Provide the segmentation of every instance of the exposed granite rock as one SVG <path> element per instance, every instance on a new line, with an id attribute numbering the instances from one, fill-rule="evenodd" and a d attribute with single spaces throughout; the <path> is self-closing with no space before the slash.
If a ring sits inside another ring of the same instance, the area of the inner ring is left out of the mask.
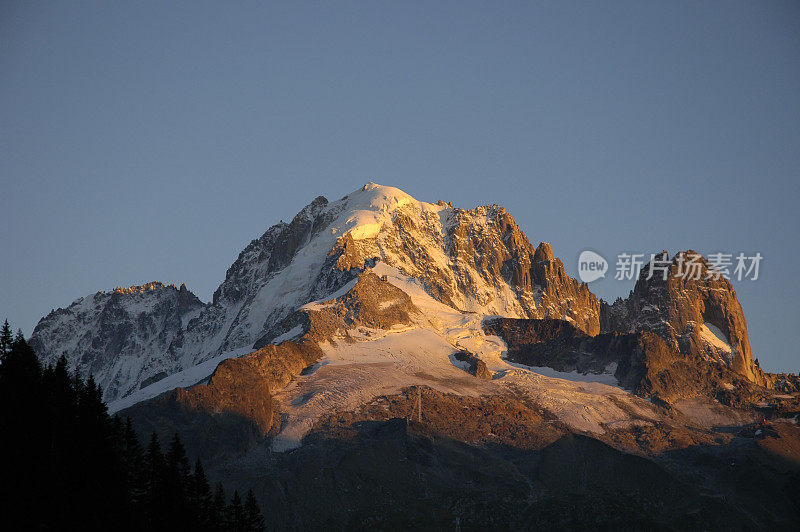
<path id="1" fill-rule="evenodd" d="M 761 375 L 765 381 L 767 387 L 776 391 L 784 393 L 796 393 L 800 392 L 800 374 L 776 373 L 771 373 L 763 372 L 760 367 L 757 358 L 755 362 L 757 373 Z"/>
<path id="2" fill-rule="evenodd" d="M 612 305 L 603 304 L 601 311 L 601 323 L 603 331 L 650 331 L 658 335 L 672 348 L 699 359 L 715 361 L 758 384 L 765 385 L 767 381 L 753 362 L 744 314 L 731 283 L 725 278 L 715 274 L 705 258 L 691 250 L 679 253 L 670 261 L 666 250 L 656 257 L 655 264 L 649 263 L 641 271 L 633 291 L 627 300 L 618 300 Z M 711 325 L 721 331 L 730 347 L 727 351 L 714 345 L 703 332 L 706 325 Z M 697 275 L 688 271 L 690 259 L 697 265 Z M 691 273 L 680 278 L 680 272 Z M 667 278 L 663 278 L 663 271 L 667 271 Z"/>
<path id="3" fill-rule="evenodd" d="M 268 345 L 243 357 L 228 359 L 221 363 L 206 383 L 187 388 L 178 388 L 122 411 L 121 415 L 129 417 L 143 430 L 157 432 L 162 439 L 178 432 L 190 453 L 217 460 L 246 452 L 267 434 L 280 428 L 280 419 L 272 398 L 274 391 L 285 386 L 306 367 L 318 360 L 322 353 L 314 342 L 287 342 L 277 345 Z"/>
<path id="4" fill-rule="evenodd" d="M 333 307 L 324 309 L 329 313 L 335 313 L 342 321 L 347 328 L 362 326 L 372 328 L 388 330 L 397 325 L 411 325 L 413 316 L 418 316 L 420 312 L 405 292 L 386 281 L 381 279 L 370 271 L 358 275 L 358 280 L 353 289 L 334 301 Z"/>
<path id="5" fill-rule="evenodd" d="M 292 262 L 299 250 L 326 227 L 334 217 L 334 213 L 327 211 L 328 200 L 320 195 L 297 214 L 289 224 L 281 222 L 272 227 L 246 247 L 227 271 L 225 280 L 215 291 L 212 302 L 195 323 L 191 324 L 187 332 L 195 346 L 192 350 L 201 351 L 208 346 L 213 346 L 216 354 L 251 344 L 268 328 L 293 312 L 295 301 L 288 297 L 285 305 L 274 305 L 265 316 L 255 320 L 252 314 L 259 310 L 258 298 L 263 297 L 269 281 Z M 324 267 L 322 272 L 330 275 L 308 280 L 297 302 L 311 300 L 336 290 L 354 277 Z M 222 336 L 222 341 L 211 340 Z"/>
<path id="6" fill-rule="evenodd" d="M 599 333 L 599 302 L 586 285 L 568 276 L 560 259 L 555 258 L 550 243 L 542 242 L 535 250 L 511 215 L 499 206 L 488 206 L 469 211 L 454 208 L 452 233 L 446 237 L 449 253 L 455 267 L 463 263 L 469 264 L 474 261 L 473 257 L 479 257 L 474 266 L 490 283 L 499 284 L 504 280 L 516 290 L 520 302 L 528 317 L 535 318 L 553 317 L 573 321 L 578 328 L 590 334 Z M 485 215 L 488 221 L 486 226 L 474 223 L 475 215 Z M 461 286 L 460 290 L 469 290 L 469 286 Z"/>
<path id="7" fill-rule="evenodd" d="M 549 243 L 545 242 L 541 242 L 537 248 L 534 255 L 533 262 L 545 262 L 554 260 L 554 256 L 553 252 L 552 247 Z"/>
<path id="8" fill-rule="evenodd" d="M 752 408 L 764 401 L 773 400 L 773 394 L 740 374 L 714 361 L 681 352 L 650 331 L 627 333 L 610 332 L 591 337 L 567 323 L 558 320 L 500 319 L 485 320 L 484 327 L 487 333 L 501 336 L 508 345 L 507 359 L 530 366 L 549 367 L 560 371 L 598 374 L 612 372 L 621 386 L 641 396 L 665 404 L 672 404 L 682 399 L 701 397 L 709 398 L 728 406 Z"/>
<path id="9" fill-rule="evenodd" d="M 484 320 L 484 329 L 489 334 L 500 336 L 508 346 L 507 360 L 530 366 L 552 368 L 558 371 L 600 374 L 609 371 L 613 374 L 617 367 L 608 365 L 620 363 L 620 352 L 631 350 L 633 340 L 625 335 L 613 334 L 588 335 L 569 322 L 555 319 L 524 319 L 497 318 Z"/>
<path id="10" fill-rule="evenodd" d="M 480 379 L 489 380 L 493 378 L 492 372 L 488 370 L 486 363 L 474 355 L 465 351 L 460 351 L 453 354 L 452 357 L 457 361 L 464 363 L 466 371 L 472 375 Z"/>
<path id="11" fill-rule="evenodd" d="M 599 302 L 586 286 L 567 276 L 561 261 L 555 258 L 549 244 L 543 243 L 535 250 L 509 213 L 497 205 L 484 206 L 469 210 L 454 208 L 441 204 L 445 209 L 437 213 L 428 211 L 416 212 L 412 209 L 399 209 L 392 217 L 391 223 L 383 226 L 378 238 L 356 239 L 350 232 L 339 238 L 331 254 L 336 256 L 335 268 L 344 271 L 362 267 L 368 261 L 378 259 L 423 282 L 424 288 L 435 299 L 460 310 L 535 317 L 549 316 L 573 320 L 579 328 L 591 334 L 599 332 Z"/>
<path id="12" fill-rule="evenodd" d="M 536 251 L 532 268 L 532 276 L 534 283 L 542 287 L 541 311 L 537 317 L 567 320 L 583 331 L 590 335 L 594 335 L 600 332 L 599 316 L 600 312 L 600 304 L 585 283 L 581 283 L 567 275 L 561 260 L 553 257 L 552 249 L 548 243 L 542 242 Z"/>
<path id="13" fill-rule="evenodd" d="M 410 325 L 415 317 L 421 314 L 406 293 L 368 270 L 358 274 L 355 284 L 347 293 L 335 298 L 307 305 L 278 324 L 255 343 L 255 348 L 261 348 L 273 342 L 275 338 L 299 325 L 306 339 L 317 341 L 328 341 L 335 336 L 348 334 L 348 330 L 360 327 L 388 330 L 397 325 Z"/>

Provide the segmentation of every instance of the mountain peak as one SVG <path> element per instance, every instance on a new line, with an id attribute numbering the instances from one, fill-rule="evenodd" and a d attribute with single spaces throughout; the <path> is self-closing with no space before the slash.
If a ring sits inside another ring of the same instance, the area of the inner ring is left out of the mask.
<path id="1" fill-rule="evenodd" d="M 371 182 L 366 184 L 361 188 L 349 194 L 332 206 L 341 212 L 339 219 L 331 225 L 340 235 L 350 234 L 354 240 L 361 240 L 375 237 L 386 225 L 391 225 L 395 213 L 402 210 L 412 210 L 416 213 L 438 213 L 443 207 L 430 203 L 422 202 L 400 189 L 389 186 L 384 186 Z"/>
<path id="2" fill-rule="evenodd" d="M 94 375 L 104 374 L 103 384 L 110 400 L 126 394 L 142 382 L 250 347 L 309 301 L 320 300 L 340 290 L 379 262 L 417 280 L 431 297 L 459 311 L 521 318 L 554 317 L 571 321 L 580 329 L 594 335 L 599 329 L 599 304 L 595 296 L 566 274 L 560 261 L 553 259 L 552 248 L 544 242 L 536 251 L 508 212 L 497 204 L 469 209 L 452 208 L 448 203 L 426 203 L 398 188 L 370 182 L 332 203 L 320 195 L 299 211 L 290 223 L 278 223 L 247 245 L 227 271 L 211 302 L 204 305 L 191 294 L 175 288 L 176 302 L 145 301 L 135 296 L 116 317 L 119 331 L 134 330 L 140 314 L 163 316 L 164 343 L 151 352 L 144 348 L 138 351 L 142 359 L 125 367 L 115 366 L 115 357 L 89 347 L 73 350 L 73 365 L 91 350 Z M 88 347 L 99 334 L 123 345 L 127 339 L 99 331 L 106 307 L 87 304 L 68 318 L 70 335 L 85 337 Z M 33 335 L 40 338 L 41 353 L 46 361 L 64 352 L 63 338 L 41 323 Z M 156 282 L 117 290 L 117 294 L 153 293 L 165 286 Z M 162 309 L 171 311 L 155 315 L 154 308 Z M 65 325 L 60 321 L 52 327 Z"/>
<path id="3" fill-rule="evenodd" d="M 715 274 L 707 259 L 693 250 L 678 252 L 670 259 L 667 250 L 654 254 L 653 260 L 641 270 L 633 291 L 628 298 L 603 307 L 601 314 L 604 329 L 624 332 L 646 330 L 659 335 L 669 346 L 700 359 L 714 360 L 754 382 L 765 384 L 765 376 L 754 366 L 744 313 L 731 283 L 723 277 Z M 689 257 L 695 263 L 688 267 Z"/>
<path id="4" fill-rule="evenodd" d="M 534 257 L 534 262 L 550 261 L 554 259 L 552 247 L 549 243 L 545 242 L 541 242 L 537 248 Z"/>

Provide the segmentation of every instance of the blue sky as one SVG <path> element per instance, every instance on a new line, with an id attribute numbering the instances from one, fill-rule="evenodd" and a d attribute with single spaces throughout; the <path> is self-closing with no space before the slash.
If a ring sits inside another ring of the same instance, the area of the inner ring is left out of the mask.
<path id="1" fill-rule="evenodd" d="M 797 333 L 800 200 L 800 10 L 798 2 L 285 2 L 4 2 L 0 3 L 0 213 L 3 265 L 0 280 L 0 312 L 28 335 L 42 315 L 93 291 L 155 280 L 182 283 L 207 301 L 242 247 L 280 219 L 287 220 L 317 195 L 337 199 L 370 180 L 399 187 L 422 200 L 445 200 L 462 207 L 498 202 L 511 212 L 532 241 L 549 241 L 574 276 L 579 252 L 589 247 L 612 260 L 620 252 L 651 253 L 662 249 L 762 253 L 760 279 L 734 283 L 747 317 L 754 353 L 767 370 L 800 370 Z M 590 285 L 605 299 L 627 295 L 633 284 L 606 279 Z"/>

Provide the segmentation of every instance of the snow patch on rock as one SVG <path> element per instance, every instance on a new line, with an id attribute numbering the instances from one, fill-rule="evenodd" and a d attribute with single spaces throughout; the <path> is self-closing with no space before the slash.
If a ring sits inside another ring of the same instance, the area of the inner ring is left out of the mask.
<path id="1" fill-rule="evenodd" d="M 731 352 L 731 346 L 727 337 L 720 329 L 711 323 L 705 322 L 700 329 L 700 337 L 708 344 L 716 348 L 729 353 Z"/>

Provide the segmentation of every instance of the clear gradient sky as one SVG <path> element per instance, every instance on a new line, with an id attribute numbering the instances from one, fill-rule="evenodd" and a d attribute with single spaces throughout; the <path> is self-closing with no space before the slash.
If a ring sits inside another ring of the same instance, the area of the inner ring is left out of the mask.
<path id="1" fill-rule="evenodd" d="M 448 200 L 463 208 L 495 202 L 507 207 L 533 242 L 549 241 L 574 276 L 580 251 L 589 247 L 611 259 L 622 251 L 648 253 L 663 249 L 763 253 L 760 280 L 734 283 L 747 317 L 754 354 L 766 369 L 799 371 L 800 251 L 800 3 L 796 1 L 633 2 L 36 2 L 0 1 L 0 247 L 0 313 L 28 335 L 40 317 L 90 292 L 149 281 L 182 282 L 207 301 L 242 247 L 279 220 L 287 220 L 319 194 L 336 200 L 370 180 L 402 188 L 422 201 Z M 627 295 L 633 283 L 604 279 L 590 287 L 606 300 Z"/>

